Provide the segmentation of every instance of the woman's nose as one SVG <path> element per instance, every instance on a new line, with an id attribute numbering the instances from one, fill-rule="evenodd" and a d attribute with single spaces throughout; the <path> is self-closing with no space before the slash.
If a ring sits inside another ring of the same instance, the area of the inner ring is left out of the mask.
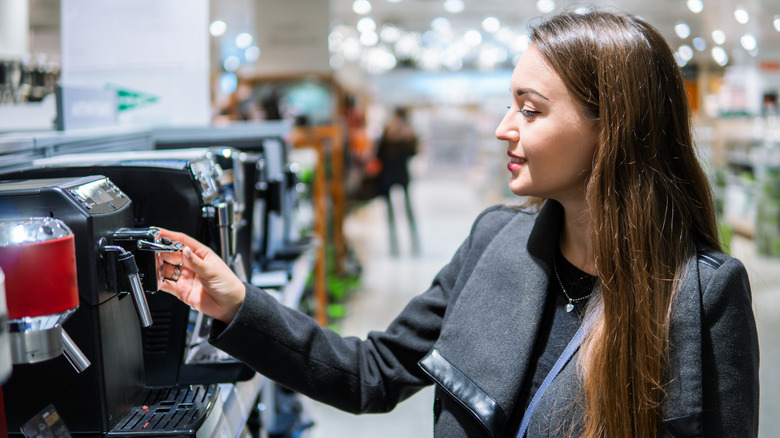
<path id="1" fill-rule="evenodd" d="M 495 133 L 496 137 L 500 140 L 509 141 L 513 141 L 515 142 L 519 140 L 519 132 L 517 126 L 513 121 L 513 117 L 512 116 L 515 112 L 510 108 L 506 113 L 497 127 Z"/>

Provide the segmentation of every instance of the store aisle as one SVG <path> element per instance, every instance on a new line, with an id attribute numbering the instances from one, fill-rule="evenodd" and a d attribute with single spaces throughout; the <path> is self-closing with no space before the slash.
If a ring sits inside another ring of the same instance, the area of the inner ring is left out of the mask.
<path id="1" fill-rule="evenodd" d="M 397 220 L 400 256 L 390 256 L 385 205 L 378 199 L 354 211 L 346 220 L 345 232 L 363 267 L 362 288 L 352 295 L 347 316 L 342 322 L 342 334 L 363 337 L 371 330 L 383 329 L 413 296 L 425 290 L 436 273 L 449 259 L 468 232 L 472 221 L 483 208 L 497 202 L 498 194 L 480 190 L 480 175 L 467 173 L 463 166 L 453 165 L 449 168 L 423 169 L 416 173 L 412 189 L 412 198 L 419 229 L 422 251 L 419 256 L 412 256 L 407 223 L 400 213 Z M 776 371 L 780 366 L 780 260 L 756 257 L 751 240 L 737 238 L 734 243 L 733 251 L 745 264 L 751 279 L 761 348 L 761 388 L 760 437 L 773 437 L 780 428 L 780 375 Z M 432 408 L 433 390 L 429 387 L 398 406 L 394 411 L 388 414 L 355 416 L 309 400 L 305 400 L 310 415 L 317 425 L 306 434 L 307 438 L 359 437 L 364 438 L 429 438 L 432 434 Z M 403 205 L 401 193 L 397 193 L 399 206 Z"/>
<path id="2" fill-rule="evenodd" d="M 468 233 L 472 222 L 488 201 L 470 182 L 472 178 L 463 168 L 426 169 L 414 177 L 410 191 L 420 239 L 421 254 L 412 256 L 409 228 L 404 214 L 402 192 L 393 193 L 397 216 L 396 224 L 399 242 L 399 256 L 391 257 L 385 203 L 377 199 L 354 211 L 346 220 L 345 233 L 363 268 L 362 287 L 351 298 L 347 317 L 341 322 L 342 334 L 364 337 L 372 330 L 383 330 L 412 297 L 426 290 L 435 275 L 448 261 Z M 311 438 L 355 437 L 388 438 L 428 438 L 432 436 L 432 419 L 433 389 L 428 387 L 386 414 L 355 416 L 306 399 L 315 426 L 307 436 Z"/>

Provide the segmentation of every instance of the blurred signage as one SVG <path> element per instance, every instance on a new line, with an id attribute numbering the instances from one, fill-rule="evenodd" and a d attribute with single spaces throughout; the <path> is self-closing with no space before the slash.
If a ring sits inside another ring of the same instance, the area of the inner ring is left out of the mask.
<path id="1" fill-rule="evenodd" d="M 118 112 L 117 97 L 116 91 L 99 89 L 57 86 L 55 91 L 57 100 L 57 109 L 56 126 L 57 130 L 65 130 L 104 127 L 116 125 Z"/>
<path id="2" fill-rule="evenodd" d="M 780 73 L 780 60 L 758 60 L 758 66 L 759 70 L 763 73 Z"/>

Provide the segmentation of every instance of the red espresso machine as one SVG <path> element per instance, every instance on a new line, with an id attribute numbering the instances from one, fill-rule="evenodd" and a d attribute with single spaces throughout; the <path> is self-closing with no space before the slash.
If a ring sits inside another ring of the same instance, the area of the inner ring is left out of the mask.
<path id="1" fill-rule="evenodd" d="M 6 232 L 0 252 L 0 267 L 5 272 L 8 296 L 13 368 L 10 378 L 2 387 L 9 436 L 17 436 L 33 426 L 44 427 L 40 416 L 55 412 L 73 436 L 183 436 L 208 435 L 207 418 L 219 418 L 221 407 L 217 385 L 151 388 L 145 383 L 141 328 L 152 323 L 145 295 L 158 289 L 160 275 L 156 260 L 157 251 L 175 251 L 180 248 L 160 238 L 156 228 L 133 228 L 133 202 L 105 176 L 94 176 L 4 181 L 0 185 L 0 226 Z M 83 372 L 75 372 L 71 364 Z"/>

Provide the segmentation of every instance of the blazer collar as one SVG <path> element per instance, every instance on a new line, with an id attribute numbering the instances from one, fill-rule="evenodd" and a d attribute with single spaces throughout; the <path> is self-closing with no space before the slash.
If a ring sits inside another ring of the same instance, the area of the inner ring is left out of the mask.
<path id="1" fill-rule="evenodd" d="M 562 207 L 557 202 L 547 201 L 535 218 L 520 213 L 499 232 L 485 250 L 449 314 L 447 322 L 436 344 L 438 352 L 494 400 L 499 407 L 508 412 L 513 408 L 528 367 L 528 359 L 531 355 L 539 328 L 562 218 Z"/>

